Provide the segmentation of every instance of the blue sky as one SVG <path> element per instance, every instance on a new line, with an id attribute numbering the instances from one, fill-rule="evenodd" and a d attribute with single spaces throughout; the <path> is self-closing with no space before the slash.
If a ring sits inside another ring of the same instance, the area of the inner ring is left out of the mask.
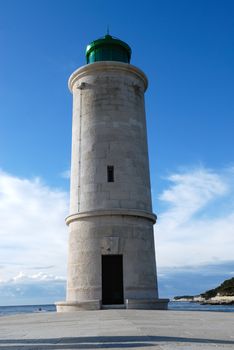
<path id="1" fill-rule="evenodd" d="M 0 58 L 0 116 L 1 120 L 0 141 L 0 239 L 0 295 L 2 304 L 46 302 L 63 299 L 66 273 L 67 231 L 64 222 L 68 206 L 69 179 L 65 176 L 70 165 L 71 123 L 72 97 L 67 87 L 68 76 L 77 68 L 85 63 L 85 48 L 89 42 L 105 34 L 108 24 L 111 34 L 127 42 L 132 48 L 132 63 L 142 69 L 149 77 L 149 87 L 146 96 L 146 105 L 152 189 L 154 210 L 158 215 L 158 223 L 155 228 L 160 292 L 161 296 L 201 292 L 234 275 L 234 158 L 233 154 L 234 108 L 233 90 L 234 76 L 234 4 L 232 0 L 170 0 L 128 1 L 20 0 L 0 0 L 0 39 L 2 51 Z"/>

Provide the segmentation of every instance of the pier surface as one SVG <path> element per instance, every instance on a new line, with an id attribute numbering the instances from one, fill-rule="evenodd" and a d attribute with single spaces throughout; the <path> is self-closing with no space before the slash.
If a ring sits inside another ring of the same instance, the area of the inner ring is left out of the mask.
<path id="1" fill-rule="evenodd" d="M 73 313 L 48 313 L 28 314 L 0 317 L 0 349 L 8 350 L 33 349 L 41 350 L 60 349 L 120 349 L 124 348 L 135 349 L 153 349 L 160 350 L 179 349 L 187 350 L 198 349 L 202 350 L 219 349 L 234 349 L 234 313 L 214 312 L 165 311 L 127 310 L 103 310 L 99 311 L 84 311 Z"/>

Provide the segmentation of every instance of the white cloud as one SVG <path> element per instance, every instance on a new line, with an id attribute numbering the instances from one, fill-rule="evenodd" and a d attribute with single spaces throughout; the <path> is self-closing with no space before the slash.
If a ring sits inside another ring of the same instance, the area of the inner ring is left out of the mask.
<path id="1" fill-rule="evenodd" d="M 66 179 L 70 179 L 70 169 L 64 171 L 59 175 L 63 178 Z"/>
<path id="2" fill-rule="evenodd" d="M 159 200 L 167 205 L 167 209 L 158 215 L 158 222 L 155 227 L 157 259 L 159 265 L 167 267 L 178 266 L 184 266 L 209 263 L 228 260 L 234 260 L 233 250 L 234 244 L 234 205 L 233 201 L 234 183 L 232 171 L 228 169 L 222 173 L 216 173 L 208 169 L 200 168 L 182 173 L 173 174 L 169 176 L 170 186 L 160 195 Z"/>
<path id="3" fill-rule="evenodd" d="M 50 188 L 42 183 L 39 178 L 31 179 L 22 179 L 11 175 L 4 172 L 0 172 L 0 264 L 2 267 L 0 271 L 0 280 L 6 280 L 18 275 L 18 278 L 23 278 L 19 274 L 20 270 L 24 275 L 28 269 L 34 275 L 38 274 L 38 266 L 42 268 L 50 268 L 50 273 L 56 275 L 66 275 L 67 230 L 64 219 L 68 212 L 68 194 L 60 190 Z M 37 277 L 41 278 L 42 274 Z"/>
<path id="4" fill-rule="evenodd" d="M 52 304 L 56 301 L 63 300 L 65 299 L 65 294 L 66 282 L 64 278 L 52 275 L 39 274 L 35 275 L 27 275 L 23 273 L 19 273 L 18 275 L 11 279 L 6 281 L 1 281 L 0 286 L 1 305 L 21 305 L 32 304 L 36 305 L 41 304 Z"/>
<path id="5" fill-rule="evenodd" d="M 68 213 L 68 193 L 46 186 L 39 178 L 31 179 L 22 179 L 0 171 L 0 289 L 1 303 L 28 303 L 51 302 L 64 299 L 67 256 L 67 244 L 68 234 L 64 219 Z M 190 271 L 199 271 L 199 266 L 206 264 L 207 277 L 215 265 L 215 275 L 219 266 L 224 266 L 222 262 L 230 261 L 230 267 L 228 272 L 233 271 L 234 223 L 234 183 L 233 168 L 226 169 L 220 173 L 202 168 L 170 174 L 164 190 L 158 198 L 165 209 L 158 213 L 158 221 L 155 226 L 156 238 L 156 248 L 159 276 L 164 282 L 164 290 L 173 290 L 179 293 L 176 283 L 180 279 L 180 288 L 184 289 L 182 279 L 185 274 L 188 285 L 185 289 L 189 291 L 189 281 Z M 172 267 L 179 269 L 174 276 Z M 167 280 L 171 277 L 171 285 Z M 182 270 L 187 266 L 189 270 Z"/>
<path id="6" fill-rule="evenodd" d="M 8 281 L 5 282 L 9 282 L 24 283 L 32 282 L 36 282 L 40 283 L 42 281 L 50 282 L 59 281 L 65 281 L 65 277 L 63 276 L 56 276 L 52 274 L 47 274 L 40 272 L 34 274 L 28 275 L 27 275 L 21 271 L 20 270 L 19 274 L 14 277 Z"/>

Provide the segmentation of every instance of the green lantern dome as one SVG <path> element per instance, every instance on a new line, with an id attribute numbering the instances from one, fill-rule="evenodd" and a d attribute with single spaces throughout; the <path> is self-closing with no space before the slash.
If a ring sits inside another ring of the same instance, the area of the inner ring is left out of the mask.
<path id="1" fill-rule="evenodd" d="M 87 64 L 92 63 L 99 61 L 118 61 L 128 63 L 130 63 L 131 54 L 131 50 L 130 46 L 126 43 L 118 39 L 111 36 L 111 35 L 107 34 L 107 35 L 92 42 L 87 46 L 86 51 L 86 58 Z"/>

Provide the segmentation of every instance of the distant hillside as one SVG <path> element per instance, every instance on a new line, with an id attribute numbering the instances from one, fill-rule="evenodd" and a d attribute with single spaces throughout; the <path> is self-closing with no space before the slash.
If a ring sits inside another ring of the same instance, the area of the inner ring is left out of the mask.
<path id="1" fill-rule="evenodd" d="M 221 296 L 234 296 L 234 276 L 233 278 L 226 280 L 219 286 L 216 288 L 209 290 L 204 293 L 201 294 L 201 297 L 205 298 L 206 300 L 216 296 L 218 295 Z"/>
<path id="2" fill-rule="evenodd" d="M 232 304 L 234 303 L 234 277 L 232 278 L 224 281 L 222 284 L 215 288 L 207 291 L 199 295 L 193 296 L 183 295 L 185 296 L 178 296 L 174 297 L 175 302 L 176 301 L 191 301 L 203 303 L 220 304 L 224 303 L 225 304 L 229 303 Z"/>

